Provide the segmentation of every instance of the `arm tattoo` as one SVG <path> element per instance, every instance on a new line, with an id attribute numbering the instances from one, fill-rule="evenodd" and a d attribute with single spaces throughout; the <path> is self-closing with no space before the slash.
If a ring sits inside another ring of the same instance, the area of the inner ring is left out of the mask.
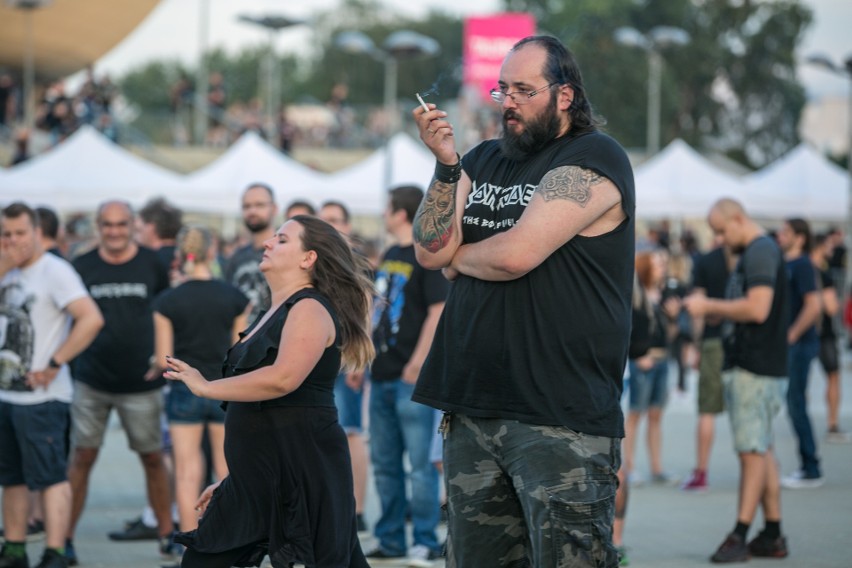
<path id="1" fill-rule="evenodd" d="M 540 195 L 547 201 L 558 199 L 574 201 L 584 208 L 591 198 L 591 188 L 603 182 L 606 178 L 590 170 L 581 168 L 577 166 L 561 166 L 550 171 L 543 177 L 537 190 Z"/>
<path id="2" fill-rule="evenodd" d="M 449 242 L 454 232 L 455 202 L 457 183 L 447 183 L 432 179 L 432 183 L 416 213 L 413 225 L 413 236 L 415 241 L 432 254 L 442 250 Z"/>

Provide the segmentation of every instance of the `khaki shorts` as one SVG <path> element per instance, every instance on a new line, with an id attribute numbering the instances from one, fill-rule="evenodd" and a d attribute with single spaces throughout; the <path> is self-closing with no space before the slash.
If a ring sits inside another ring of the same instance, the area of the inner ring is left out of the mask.
<path id="1" fill-rule="evenodd" d="M 123 428 L 127 434 L 129 446 L 133 451 L 143 454 L 158 452 L 163 448 L 161 417 L 164 407 L 164 399 L 162 389 L 158 389 L 141 393 L 128 393 L 114 394 L 95 389 L 76 380 L 71 410 L 71 441 L 73 447 L 86 448 L 99 448 L 103 445 L 104 436 L 110 413 L 113 408 L 117 411 Z"/>
<path id="2" fill-rule="evenodd" d="M 722 370 L 724 362 L 724 350 L 721 338 L 713 338 L 701 341 L 701 348 L 699 370 L 698 395 L 698 413 L 703 414 L 718 414 L 725 411 L 724 392 L 722 377 Z"/>
<path id="3" fill-rule="evenodd" d="M 786 377 L 770 377 L 757 375 L 739 368 L 724 372 L 724 381 L 727 405 L 732 427 L 735 451 L 739 453 L 764 453 L 773 446 L 773 420 L 785 403 L 788 381 Z"/>

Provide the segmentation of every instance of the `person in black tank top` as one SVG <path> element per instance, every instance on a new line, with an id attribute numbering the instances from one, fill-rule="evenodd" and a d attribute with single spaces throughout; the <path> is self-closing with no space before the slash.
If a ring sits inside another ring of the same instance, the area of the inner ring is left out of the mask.
<path id="1" fill-rule="evenodd" d="M 180 566 L 209 568 L 259 565 L 267 553 L 274 568 L 283 568 L 299 562 L 307 567 L 363 568 L 368 566 L 358 541 L 352 476 L 346 436 L 338 421 L 333 395 L 334 380 L 342 367 L 357 370 L 366 366 L 374 354 L 368 326 L 372 289 L 359 260 L 336 230 L 319 219 L 300 215 L 286 222 L 265 244 L 260 267 L 273 295 L 270 309 L 259 316 L 229 351 L 219 380 L 210 381 L 185 362 L 169 356 L 164 378 L 183 382 L 196 396 L 225 401 L 225 455 L 230 474 L 225 479 L 205 489 L 198 502 L 200 517 L 197 530 L 180 533 L 174 539 L 187 547 Z"/>

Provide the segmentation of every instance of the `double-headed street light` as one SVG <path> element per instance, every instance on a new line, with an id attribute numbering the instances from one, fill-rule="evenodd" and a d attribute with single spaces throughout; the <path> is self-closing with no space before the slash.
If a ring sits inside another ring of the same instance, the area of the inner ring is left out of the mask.
<path id="1" fill-rule="evenodd" d="M 386 139 L 390 139 L 398 128 L 397 96 L 398 82 L 398 61 L 402 59 L 437 55 L 440 51 L 440 46 L 435 39 L 410 30 L 401 30 L 393 33 L 387 37 L 380 48 L 365 33 L 358 31 L 348 31 L 342 32 L 336 36 L 334 43 L 336 47 L 349 53 L 369 55 L 384 64 L 384 109 L 387 116 L 387 126 Z"/>
<path id="2" fill-rule="evenodd" d="M 644 34 L 631 27 L 621 27 L 616 30 L 614 36 L 615 40 L 622 45 L 640 48 L 647 52 L 649 68 L 648 87 L 648 108 L 647 112 L 646 149 L 648 157 L 655 155 L 660 150 L 660 118 L 661 82 L 663 62 L 661 50 L 668 47 L 688 44 L 691 40 L 689 33 L 680 28 L 668 26 L 657 26 Z"/>
<path id="3" fill-rule="evenodd" d="M 847 243 L 852 237 L 852 56 L 847 57 L 842 63 L 836 63 L 826 55 L 820 54 L 814 54 L 806 57 L 807 62 L 841 76 L 845 77 L 850 80 L 848 98 L 849 103 L 847 117 L 848 128 L 847 167 L 849 182 L 849 196 L 847 213 L 846 234 Z M 847 257 L 846 264 L 845 285 L 852 283 L 852 263 Z M 847 256 L 852 252 L 852 246 L 847 246 Z M 839 290 L 845 293 L 845 287 L 840 285 Z"/>
<path id="4" fill-rule="evenodd" d="M 269 32 L 269 50 L 261 77 L 265 77 L 266 126 L 271 140 L 274 130 L 276 107 L 281 99 L 279 69 L 274 50 L 276 35 L 283 29 L 308 23 L 303 20 L 296 19 L 281 15 L 268 14 L 264 16 L 256 16 L 242 15 L 238 16 L 238 21 L 263 27 Z"/>
<path id="5" fill-rule="evenodd" d="M 388 36 L 380 48 L 365 34 L 359 31 L 343 31 L 335 37 L 334 43 L 337 48 L 352 54 L 365 54 L 384 63 L 384 86 L 383 105 L 386 116 L 386 128 L 384 144 L 384 167 L 382 185 L 382 200 L 386 199 L 386 194 L 391 188 L 393 176 L 393 158 L 391 154 L 390 140 L 399 127 L 399 114 L 397 110 L 398 70 L 398 61 L 402 59 L 437 55 L 440 51 L 440 46 L 435 39 L 410 30 L 399 30 Z M 380 232 L 380 249 L 384 246 L 383 240 L 384 232 Z"/>

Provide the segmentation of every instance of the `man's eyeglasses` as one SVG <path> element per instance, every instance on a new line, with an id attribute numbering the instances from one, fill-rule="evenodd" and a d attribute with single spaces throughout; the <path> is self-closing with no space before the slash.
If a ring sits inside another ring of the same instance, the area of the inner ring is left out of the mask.
<path id="1" fill-rule="evenodd" d="M 499 88 L 492 89 L 490 93 L 492 100 L 497 103 L 502 104 L 508 96 L 516 105 L 523 105 L 529 103 L 533 97 L 551 87 L 558 84 L 556 81 L 533 91 L 520 90 L 512 92 L 507 92 Z"/>

